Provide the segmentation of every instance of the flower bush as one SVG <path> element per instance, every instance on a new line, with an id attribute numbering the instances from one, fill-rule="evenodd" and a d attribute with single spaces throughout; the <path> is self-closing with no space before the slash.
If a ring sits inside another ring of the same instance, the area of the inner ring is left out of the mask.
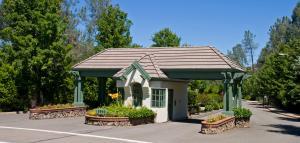
<path id="1" fill-rule="evenodd" d="M 244 108 L 237 108 L 233 109 L 233 110 L 235 118 L 239 118 L 237 119 L 241 118 L 239 119 L 245 118 L 243 119 L 250 118 L 252 116 L 252 112 L 248 109 Z"/>
<path id="2" fill-rule="evenodd" d="M 110 105 L 112 106 L 107 106 L 101 107 L 87 111 L 87 115 L 93 116 L 97 116 L 114 117 L 127 117 L 131 119 L 146 118 L 153 118 L 155 117 L 155 113 L 151 110 L 145 107 L 135 108 L 131 107 L 127 107 L 118 105 Z M 104 110 L 108 111 L 107 112 L 105 115 L 101 115 L 96 112 L 97 109 Z"/>

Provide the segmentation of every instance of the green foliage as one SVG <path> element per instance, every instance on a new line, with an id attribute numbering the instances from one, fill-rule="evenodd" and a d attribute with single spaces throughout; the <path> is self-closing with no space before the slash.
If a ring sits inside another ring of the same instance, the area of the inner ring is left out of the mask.
<path id="1" fill-rule="evenodd" d="M 252 112 L 248 109 L 244 108 L 237 108 L 233 109 L 233 110 L 235 118 L 250 118 L 252 116 Z"/>
<path id="2" fill-rule="evenodd" d="M 131 119 L 146 118 L 153 118 L 155 117 L 155 113 L 151 110 L 145 107 L 135 108 L 122 106 L 114 105 L 110 105 L 112 106 L 107 106 L 99 108 L 102 110 L 107 110 L 107 114 L 104 116 L 111 117 L 127 117 Z M 94 109 L 89 111 L 88 110 L 88 115 L 96 115 L 96 109 Z"/>
<path id="3" fill-rule="evenodd" d="M 13 67 L 16 72 L 16 79 L 15 83 L 17 88 L 18 95 L 22 95 L 21 98 L 24 103 L 29 97 L 32 101 L 36 101 L 39 105 L 45 102 L 59 102 L 59 97 L 65 97 L 73 91 L 67 89 L 66 80 L 70 75 L 68 71 L 70 70 L 70 64 L 71 58 L 67 55 L 72 46 L 66 44 L 66 38 L 64 34 L 66 27 L 66 22 L 61 15 L 61 0 L 55 0 L 51 1 L 43 0 L 33 0 L 29 1 L 21 0 L 4 0 L 1 6 L 3 27 L 0 31 L 0 39 L 4 41 L 3 44 L 4 45 L 3 52 L 8 55 L 6 63 L 13 65 Z"/>
<path id="4" fill-rule="evenodd" d="M 229 58 L 235 61 L 242 66 L 245 66 L 247 63 L 247 58 L 246 53 L 241 44 L 239 44 L 235 45 L 232 49 L 232 51 L 227 51 L 227 54 Z"/>
<path id="5" fill-rule="evenodd" d="M 97 22 L 98 32 L 96 39 L 98 43 L 98 51 L 101 51 L 101 49 L 112 48 L 129 47 L 133 38 L 130 35 L 130 27 L 133 23 L 128 19 L 127 18 L 127 13 L 123 12 L 119 7 L 120 6 L 115 6 L 109 5 L 103 12 L 99 18 Z"/>
<path id="6" fill-rule="evenodd" d="M 206 105 L 205 106 L 205 111 L 212 111 L 214 109 L 213 105 L 209 104 L 208 104 Z"/>
<path id="7" fill-rule="evenodd" d="M 165 28 L 154 34 L 154 35 L 151 40 L 155 43 L 151 46 L 156 47 L 178 47 L 180 44 L 181 38 L 179 37 L 168 28 Z"/>
<path id="8" fill-rule="evenodd" d="M 256 73 L 249 79 L 244 84 L 246 95 L 250 95 L 252 97 L 262 97 L 266 96 L 270 99 L 272 103 L 281 105 L 288 108 L 293 108 L 295 109 L 300 106 L 299 99 L 300 101 L 299 82 L 299 75 L 297 75 L 297 71 L 294 67 L 297 57 L 300 52 L 300 40 L 294 40 L 278 47 L 279 53 L 284 53 L 287 55 L 281 55 L 275 52 L 271 54 L 267 57 L 266 62 L 258 72 Z"/>
<path id="9" fill-rule="evenodd" d="M 84 99 L 84 103 L 88 105 L 90 109 L 91 108 L 94 108 L 98 106 L 99 106 L 98 95 L 99 93 L 98 82 L 97 78 L 89 77 L 88 78 L 84 78 L 83 81 L 83 87 Z"/>
<path id="10" fill-rule="evenodd" d="M 188 105 L 192 106 L 197 105 L 198 101 L 198 92 L 197 91 L 189 90 L 188 91 Z"/>
<path id="11" fill-rule="evenodd" d="M 223 98 L 221 94 L 219 93 L 221 93 L 223 89 L 222 85 L 220 81 L 210 81 L 196 80 L 189 83 L 188 92 L 188 104 L 190 108 L 193 108 L 198 109 L 199 106 L 205 106 L 206 110 L 205 108 L 206 111 L 217 110 L 223 108 Z"/>
<path id="12" fill-rule="evenodd" d="M 24 107 L 18 107 L 18 105 L 22 105 L 18 99 L 15 83 L 13 79 L 14 75 L 14 72 L 13 67 L 0 61 L 0 109 L 2 109 L 2 111 L 7 111 L 19 109 L 21 109 Z"/>

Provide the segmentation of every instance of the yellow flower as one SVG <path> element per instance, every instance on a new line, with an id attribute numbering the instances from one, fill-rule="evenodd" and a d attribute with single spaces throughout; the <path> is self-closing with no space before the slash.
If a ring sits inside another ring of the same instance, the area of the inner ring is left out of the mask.
<path id="1" fill-rule="evenodd" d="M 116 99 L 120 96 L 119 93 L 112 93 L 108 94 L 112 99 Z"/>

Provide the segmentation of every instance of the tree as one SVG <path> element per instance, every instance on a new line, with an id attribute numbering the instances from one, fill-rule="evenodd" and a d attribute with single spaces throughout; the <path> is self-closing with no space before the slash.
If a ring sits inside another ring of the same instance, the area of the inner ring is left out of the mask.
<path id="1" fill-rule="evenodd" d="M 249 53 L 250 55 L 252 70 L 254 73 L 254 50 L 258 49 L 257 48 L 257 44 L 254 42 L 255 36 L 256 35 L 252 34 L 248 29 L 247 31 L 245 31 L 243 40 L 242 41 L 242 45 L 244 49 L 247 52 L 245 53 Z"/>
<path id="2" fill-rule="evenodd" d="M 139 44 L 135 43 L 134 43 L 129 46 L 132 48 L 142 48 L 143 46 Z"/>
<path id="3" fill-rule="evenodd" d="M 271 50 L 270 52 L 276 50 L 280 44 L 284 44 L 284 43 L 288 42 L 290 30 L 291 30 L 291 21 L 289 17 L 282 17 L 281 19 L 277 19 L 277 20 L 273 26 L 272 25 L 269 31 L 270 31 L 270 37 L 269 42 Z"/>
<path id="4" fill-rule="evenodd" d="M 239 44 L 235 45 L 232 49 L 232 51 L 227 51 L 227 53 L 228 57 L 237 62 L 241 65 L 244 66 L 246 63 L 247 65 L 247 59 L 244 49 L 243 49 L 241 44 Z"/>
<path id="5" fill-rule="evenodd" d="M 151 46 L 156 47 L 178 47 L 180 44 L 181 38 L 179 37 L 168 28 L 165 28 L 154 34 L 154 35 L 151 40 L 155 43 Z"/>
<path id="6" fill-rule="evenodd" d="M 71 60 L 68 53 L 72 47 L 66 43 L 66 38 L 64 35 L 66 27 L 66 21 L 63 19 L 61 10 L 62 0 L 33 0 L 29 1 L 23 0 L 4 0 L 2 5 L 3 15 L 3 29 L 0 30 L 0 39 L 4 41 L 6 54 L 9 55 L 8 59 L 8 63 L 14 66 L 14 70 L 17 71 L 16 80 L 18 94 L 26 98 L 30 97 L 33 100 L 32 105 L 38 104 L 42 104 L 45 102 L 55 102 L 57 98 L 61 97 L 62 94 L 65 95 L 66 87 L 66 79 L 69 75 L 68 72 L 70 68 L 70 62 Z"/>
<path id="7" fill-rule="evenodd" d="M 129 47 L 132 41 L 132 37 L 130 35 L 130 27 L 132 23 L 127 17 L 127 13 L 123 12 L 118 5 L 114 6 L 110 5 L 103 12 L 97 22 L 98 33 L 96 37 L 96 38 L 98 45 L 98 51 L 102 50 L 100 49 L 112 48 Z"/>
<path id="8" fill-rule="evenodd" d="M 18 99 L 14 78 L 16 73 L 11 65 L 7 64 L 5 55 L 3 52 L 3 50 L 1 46 L 0 49 L 0 110 L 5 111 L 18 110 L 23 104 L 20 103 Z"/>

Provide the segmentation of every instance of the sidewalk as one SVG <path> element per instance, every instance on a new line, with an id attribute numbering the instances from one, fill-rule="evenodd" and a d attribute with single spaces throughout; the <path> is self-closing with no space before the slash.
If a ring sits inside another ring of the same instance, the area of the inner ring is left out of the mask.
<path id="1" fill-rule="evenodd" d="M 253 103 L 260 104 L 262 108 L 263 106 L 267 111 L 272 112 L 278 114 L 279 114 L 293 118 L 298 119 L 300 120 L 300 114 L 292 113 L 289 112 L 275 107 L 268 107 L 261 105 L 263 104 L 257 101 L 245 101 L 249 103 Z"/>

